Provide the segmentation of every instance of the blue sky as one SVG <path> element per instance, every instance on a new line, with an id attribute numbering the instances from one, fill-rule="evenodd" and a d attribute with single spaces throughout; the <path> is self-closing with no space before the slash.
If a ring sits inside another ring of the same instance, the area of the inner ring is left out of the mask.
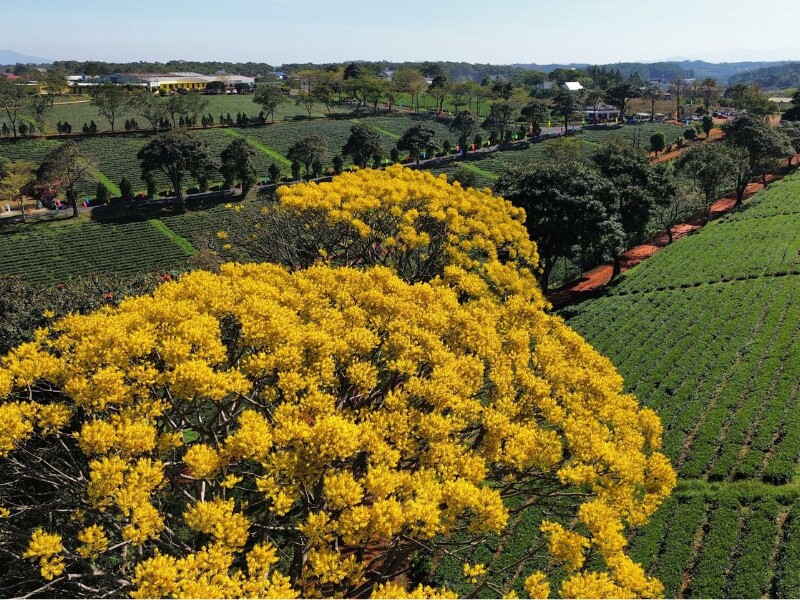
<path id="1" fill-rule="evenodd" d="M 186 59 L 266 62 L 275 65 L 287 62 L 337 62 L 355 59 L 376 60 L 450 60 L 487 63 L 614 62 L 684 57 L 717 61 L 800 59 L 800 13 L 795 6 L 797 0 L 570 0 L 396 0 L 391 2 L 358 0 L 3 0 L 5 16 L 0 48 L 46 58 L 119 61 Z"/>

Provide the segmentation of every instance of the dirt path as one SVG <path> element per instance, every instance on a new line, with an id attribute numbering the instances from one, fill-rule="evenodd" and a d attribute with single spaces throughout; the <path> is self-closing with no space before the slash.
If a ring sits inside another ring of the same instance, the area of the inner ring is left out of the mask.
<path id="1" fill-rule="evenodd" d="M 612 280 L 613 266 L 612 262 L 599 266 L 585 273 L 579 278 L 562 287 L 555 290 L 548 295 L 548 300 L 557 308 L 578 302 L 604 286 Z M 624 253 L 621 262 L 621 272 L 626 271 L 657 253 L 669 244 L 667 232 L 663 231 L 643 244 L 634 247 Z M 712 204 L 711 219 L 716 219 L 729 211 L 734 207 L 736 199 L 734 191 Z M 672 227 L 673 240 L 680 238 L 702 228 L 702 221 L 698 219 Z M 748 198 L 764 188 L 763 184 L 759 182 L 749 184 L 743 197 Z M 776 175 L 769 175 L 766 180 L 770 183 L 781 177 Z M 796 163 L 796 157 L 791 160 Z"/>
<path id="2" fill-rule="evenodd" d="M 667 162 L 672 160 L 679 156 L 690 149 L 692 145 L 688 145 L 678 149 L 662 154 L 650 162 L 655 164 Z M 707 139 L 716 140 L 722 138 L 724 133 L 720 127 L 727 122 L 723 119 L 714 119 L 715 128 L 711 130 L 709 138 L 703 138 L 700 143 L 704 143 Z"/>

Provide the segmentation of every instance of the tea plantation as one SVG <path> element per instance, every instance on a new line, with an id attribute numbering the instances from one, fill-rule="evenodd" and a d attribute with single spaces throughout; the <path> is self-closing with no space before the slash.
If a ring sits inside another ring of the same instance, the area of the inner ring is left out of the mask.
<path id="1" fill-rule="evenodd" d="M 800 454 L 800 301 L 800 175 L 794 174 L 756 196 L 741 209 L 679 241 L 622 276 L 603 296 L 563 310 L 567 322 L 617 365 L 630 392 L 660 413 L 665 430 L 664 448 L 680 475 L 679 489 L 632 542 L 632 554 L 665 583 L 667 597 L 800 597 L 800 486 L 797 479 Z"/>

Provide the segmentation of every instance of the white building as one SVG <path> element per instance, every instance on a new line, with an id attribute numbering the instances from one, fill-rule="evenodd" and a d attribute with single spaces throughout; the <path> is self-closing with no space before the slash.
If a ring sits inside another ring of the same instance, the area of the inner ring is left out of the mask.
<path id="1" fill-rule="evenodd" d="M 616 107 L 605 104 L 599 104 L 596 106 L 585 106 L 584 113 L 586 122 L 591 123 L 613 122 L 619 120 L 620 116 L 620 112 Z"/>

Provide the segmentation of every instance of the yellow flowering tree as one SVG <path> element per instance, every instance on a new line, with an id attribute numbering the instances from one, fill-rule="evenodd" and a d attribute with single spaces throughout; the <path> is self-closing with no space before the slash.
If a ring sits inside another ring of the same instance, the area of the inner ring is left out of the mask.
<path id="1" fill-rule="evenodd" d="M 278 189 L 276 197 L 259 211 L 236 208 L 238 214 L 226 220 L 227 229 L 217 232 L 214 241 L 220 258 L 253 259 L 283 264 L 291 269 L 306 268 L 315 264 L 365 267 L 378 265 L 390 267 L 405 281 L 412 283 L 436 280 L 474 295 L 490 292 L 500 295 L 525 293 L 539 303 L 542 299 L 533 275 L 540 258 L 523 225 L 525 212 L 487 190 L 465 189 L 457 183 L 450 185 L 445 176 L 435 177 L 428 172 L 407 169 L 395 164 L 383 171 L 363 170 L 341 175 L 328 183 L 285 186 Z"/>
<path id="2" fill-rule="evenodd" d="M 66 596 L 129 595 L 136 597 L 448 596 L 448 591 L 425 586 L 425 576 L 410 574 L 415 555 L 459 555 L 489 534 L 503 533 L 512 514 L 529 509 L 548 515 L 531 534 L 530 555 L 549 555 L 549 568 L 526 574 L 525 588 L 531 596 L 657 596 L 663 589 L 625 554 L 624 528 L 642 525 L 671 490 L 676 476 L 659 449 L 662 433 L 658 417 L 622 391 L 622 381 L 611 365 L 559 319 L 549 314 L 523 261 L 536 257 L 516 212 L 498 216 L 507 233 L 492 232 L 490 212 L 441 239 L 446 262 L 430 282 L 408 283 L 386 266 L 359 268 L 318 265 L 294 272 L 274 264 L 225 264 L 217 274 L 197 271 L 161 285 L 152 295 L 128 299 L 88 315 L 64 317 L 6 355 L 0 367 L 0 549 L 8 566 L 5 588 L 13 596 L 40 590 Z M 503 572 L 492 564 L 464 564 L 463 581 L 472 594 L 505 591 L 492 583 Z M 552 573 L 564 567 L 570 575 L 557 587 L 551 584 Z M 480 250 L 462 246 L 471 239 L 486 241 Z M 443 185 L 431 177 L 430 198 Z M 601 572 L 587 569 L 587 562 L 604 566 Z M 460 222 L 451 215 L 447 231 Z"/>

